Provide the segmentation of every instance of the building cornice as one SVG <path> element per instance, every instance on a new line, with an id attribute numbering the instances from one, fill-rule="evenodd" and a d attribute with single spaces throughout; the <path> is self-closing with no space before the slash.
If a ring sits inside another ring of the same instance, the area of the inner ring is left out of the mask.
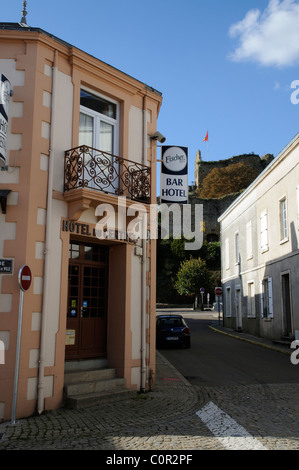
<path id="1" fill-rule="evenodd" d="M 35 28 L 22 26 L 18 23 L 0 23 L 0 39 L 21 40 L 27 42 L 38 42 L 46 46 L 56 50 L 60 53 L 68 57 L 71 65 L 85 70 L 98 76 L 100 70 L 102 77 L 117 86 L 123 88 L 132 95 L 139 94 L 142 96 L 147 96 L 156 101 L 160 104 L 162 100 L 162 93 L 156 90 L 148 85 L 93 56 L 47 32 L 39 28 Z"/>

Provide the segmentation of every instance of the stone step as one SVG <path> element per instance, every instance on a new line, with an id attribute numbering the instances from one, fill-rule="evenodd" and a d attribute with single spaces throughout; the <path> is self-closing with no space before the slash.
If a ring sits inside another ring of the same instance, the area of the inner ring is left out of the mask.
<path id="1" fill-rule="evenodd" d="M 126 399 L 131 397 L 135 397 L 137 392 L 132 390 L 126 389 L 118 389 L 120 390 L 115 390 L 108 392 L 101 392 L 85 394 L 67 397 L 66 400 L 66 408 L 79 409 L 94 406 L 98 404 L 111 403 L 117 401 Z"/>
<path id="2" fill-rule="evenodd" d="M 126 389 L 126 382 L 124 378 L 117 378 L 116 376 L 115 369 L 107 368 L 103 368 L 105 369 L 70 371 L 66 371 L 65 376 L 64 394 L 65 396 L 65 406 L 69 408 L 74 408 L 76 409 L 94 405 L 100 403 L 105 403 L 126 398 L 131 395 L 136 395 L 136 391 Z"/>
<path id="3" fill-rule="evenodd" d="M 104 380 L 111 379 L 115 378 L 115 369 L 109 368 L 102 368 L 104 369 L 90 370 L 71 371 L 65 373 L 64 384 L 67 385 L 76 383 L 92 381 L 99 380 Z"/>
<path id="4" fill-rule="evenodd" d="M 112 378 L 114 379 L 99 380 L 95 380 L 83 382 L 74 383 L 66 385 L 65 387 L 66 397 L 91 393 L 95 393 L 99 392 L 110 391 L 121 388 L 125 388 L 125 379 L 119 378 Z"/>

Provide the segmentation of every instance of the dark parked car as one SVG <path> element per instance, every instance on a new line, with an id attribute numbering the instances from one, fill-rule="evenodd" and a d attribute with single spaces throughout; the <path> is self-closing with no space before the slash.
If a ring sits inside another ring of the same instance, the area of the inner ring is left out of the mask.
<path id="1" fill-rule="evenodd" d="M 156 344 L 157 348 L 168 345 L 178 345 L 190 348 L 191 343 L 191 339 L 190 330 L 184 318 L 180 315 L 159 315 L 156 319 Z"/>

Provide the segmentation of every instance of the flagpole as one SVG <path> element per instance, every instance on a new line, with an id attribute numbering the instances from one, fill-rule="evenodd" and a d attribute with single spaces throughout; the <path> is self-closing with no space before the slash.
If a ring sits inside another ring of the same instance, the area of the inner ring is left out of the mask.
<path id="1" fill-rule="evenodd" d="M 207 142 L 207 160 L 209 160 L 209 144 L 208 146 L 209 141 L 208 134 L 208 130 L 205 137 L 203 140 L 203 141 Z"/>

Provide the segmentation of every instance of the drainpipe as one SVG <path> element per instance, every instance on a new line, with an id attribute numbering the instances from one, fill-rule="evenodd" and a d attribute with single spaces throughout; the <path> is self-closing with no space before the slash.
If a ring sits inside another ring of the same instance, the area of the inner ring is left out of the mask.
<path id="1" fill-rule="evenodd" d="M 146 240 L 143 236 L 142 243 L 142 251 L 141 268 L 142 272 L 141 287 L 142 291 L 141 296 L 141 392 L 146 392 L 146 374 L 147 370 L 146 363 Z M 147 127 L 146 104 L 146 96 L 143 99 L 143 147 L 142 162 L 145 166 L 146 163 L 147 147 Z M 144 227 L 144 224 L 146 223 L 146 213 L 143 218 L 143 228 L 144 228 L 143 233 L 145 235 L 147 227 Z"/>
<path id="2" fill-rule="evenodd" d="M 57 72 L 58 52 L 55 50 L 54 63 L 52 69 L 52 91 L 51 114 L 51 125 L 50 142 L 49 157 L 48 180 L 47 206 L 46 225 L 44 260 L 43 299 L 41 329 L 40 351 L 39 366 L 38 389 L 38 396 L 37 409 L 39 415 L 44 411 L 44 376 L 45 360 L 47 324 L 49 289 L 48 282 L 50 271 L 49 260 L 50 262 L 51 232 L 52 197 L 53 185 L 54 157 L 54 130 L 55 124 L 56 102 Z"/>

